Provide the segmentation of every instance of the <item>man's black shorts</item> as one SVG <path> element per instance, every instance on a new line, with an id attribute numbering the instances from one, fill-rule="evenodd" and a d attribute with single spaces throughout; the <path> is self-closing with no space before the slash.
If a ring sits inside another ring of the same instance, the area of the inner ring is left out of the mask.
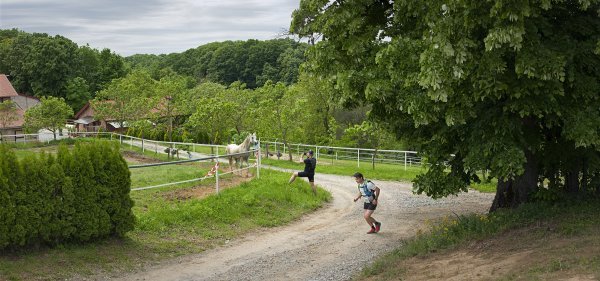
<path id="1" fill-rule="evenodd" d="M 370 203 L 366 203 L 365 201 L 364 205 L 364 209 L 367 210 L 375 210 L 377 206 L 377 205 L 372 204 Z"/>
<path id="2" fill-rule="evenodd" d="M 298 172 L 298 177 L 308 177 L 309 181 L 310 182 L 314 182 L 314 173 L 300 172 Z"/>

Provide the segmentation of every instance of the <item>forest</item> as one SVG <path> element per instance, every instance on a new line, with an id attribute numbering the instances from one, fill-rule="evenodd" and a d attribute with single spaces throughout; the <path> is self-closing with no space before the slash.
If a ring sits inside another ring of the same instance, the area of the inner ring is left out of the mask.
<path id="1" fill-rule="evenodd" d="M 349 109 L 342 106 L 342 101 L 333 99 L 331 84 L 302 70 L 302 64 L 306 62 L 305 52 L 310 45 L 287 38 L 283 39 L 213 42 L 179 53 L 155 55 L 139 54 L 123 57 L 107 49 L 98 50 L 88 45 L 79 46 L 68 38 L 12 29 L 0 31 L 0 72 L 8 75 L 17 92 L 38 97 L 51 97 L 62 98 L 75 114 L 90 100 L 99 118 L 108 118 L 129 126 L 128 133 L 153 139 L 221 144 L 235 142 L 250 132 L 256 132 L 264 140 L 372 148 L 403 149 L 403 145 L 384 127 L 368 118 L 369 106 L 358 105 Z M 118 107 L 106 100 L 123 102 Z"/>

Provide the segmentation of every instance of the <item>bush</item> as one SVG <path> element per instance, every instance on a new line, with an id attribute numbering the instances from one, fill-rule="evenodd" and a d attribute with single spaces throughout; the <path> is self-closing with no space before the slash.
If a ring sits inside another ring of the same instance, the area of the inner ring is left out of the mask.
<path id="1" fill-rule="evenodd" d="M 20 161 L 16 159 L 14 152 L 4 146 L 0 146 L 0 217 L 0 249 L 37 245 L 54 245 L 66 242 L 84 242 L 114 235 L 122 235 L 133 229 L 134 221 L 132 210 L 133 202 L 129 195 L 130 187 L 129 170 L 116 145 L 100 141 L 92 143 L 77 143 L 72 152 L 63 145 L 58 150 L 57 155 L 45 154 L 27 156 Z"/>

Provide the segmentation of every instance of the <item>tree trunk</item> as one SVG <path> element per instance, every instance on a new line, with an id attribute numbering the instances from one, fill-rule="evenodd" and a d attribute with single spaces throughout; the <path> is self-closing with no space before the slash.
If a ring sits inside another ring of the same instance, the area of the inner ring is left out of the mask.
<path id="1" fill-rule="evenodd" d="M 579 168 L 575 166 L 571 166 L 566 173 L 565 178 L 565 190 L 569 193 L 575 194 L 579 192 Z"/>
<path id="2" fill-rule="evenodd" d="M 512 180 L 505 181 L 503 180 L 499 180 L 497 186 L 497 192 L 489 212 L 492 212 L 500 208 L 514 208 L 528 201 L 530 195 L 537 188 L 538 171 L 537 162 L 534 155 L 530 152 L 526 150 L 526 157 L 527 161 L 525 165 L 525 170 L 523 174 Z"/>
<path id="3" fill-rule="evenodd" d="M 265 155 L 266 159 L 269 159 L 269 144 L 267 143 L 265 143 Z"/>
<path id="4" fill-rule="evenodd" d="M 288 151 L 289 161 L 293 161 L 293 154 L 291 149 L 288 149 Z M 289 146 L 286 140 L 283 141 L 284 146 L 290 147 Z"/>
<path id="5" fill-rule="evenodd" d="M 588 168 L 587 157 L 584 157 L 582 163 L 582 174 L 581 185 L 581 189 L 584 194 L 587 192 L 588 173 Z"/>

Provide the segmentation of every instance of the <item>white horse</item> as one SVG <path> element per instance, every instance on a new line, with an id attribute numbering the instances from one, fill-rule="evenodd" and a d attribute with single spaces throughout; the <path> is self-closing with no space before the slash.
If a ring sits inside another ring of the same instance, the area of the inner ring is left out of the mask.
<path id="1" fill-rule="evenodd" d="M 257 143 L 256 132 L 247 136 L 243 142 L 239 145 L 234 144 L 230 144 L 226 146 L 226 154 L 236 154 L 238 153 L 249 152 L 245 154 L 240 154 L 232 156 L 229 156 L 229 160 L 230 170 L 233 171 L 233 160 L 235 159 L 236 164 L 239 164 L 239 168 L 242 168 L 245 161 L 247 167 L 249 166 L 248 161 L 250 155 L 249 151 L 252 146 Z"/>

